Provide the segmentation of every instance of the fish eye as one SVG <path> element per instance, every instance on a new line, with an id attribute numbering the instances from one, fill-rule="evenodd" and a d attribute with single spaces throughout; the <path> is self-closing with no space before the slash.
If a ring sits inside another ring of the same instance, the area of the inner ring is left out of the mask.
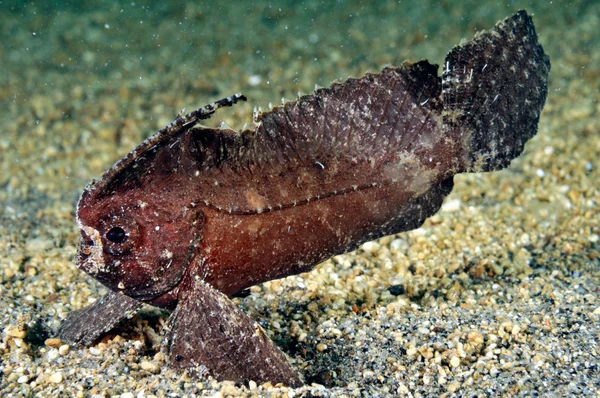
<path id="1" fill-rule="evenodd" d="M 127 241 L 128 235 L 123 228 L 117 226 L 108 230 L 106 234 L 106 238 L 110 241 L 118 244 L 123 243 Z"/>
<path id="2" fill-rule="evenodd" d="M 101 221 L 98 229 L 102 238 L 103 249 L 107 253 L 114 255 L 125 255 L 132 250 L 139 240 L 140 231 L 138 225 L 134 219 L 126 215 L 121 214 L 109 216 Z"/>

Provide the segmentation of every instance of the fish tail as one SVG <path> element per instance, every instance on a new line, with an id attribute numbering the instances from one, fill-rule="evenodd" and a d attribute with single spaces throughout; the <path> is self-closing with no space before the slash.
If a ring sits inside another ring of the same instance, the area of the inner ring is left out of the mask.
<path id="1" fill-rule="evenodd" d="M 452 49 L 444 60 L 442 80 L 443 116 L 444 129 L 461 143 L 459 171 L 468 172 L 492 171 L 506 168 L 511 161 L 522 153 L 525 143 L 536 134 L 538 121 L 548 93 L 548 74 L 550 70 L 550 62 L 538 40 L 531 17 L 523 10 L 500 22 L 491 30 L 478 33 L 475 39 Z"/>

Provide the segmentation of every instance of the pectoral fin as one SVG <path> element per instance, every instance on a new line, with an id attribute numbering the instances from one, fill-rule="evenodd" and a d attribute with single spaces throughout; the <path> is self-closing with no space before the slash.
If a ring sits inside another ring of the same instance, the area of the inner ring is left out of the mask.
<path id="1" fill-rule="evenodd" d="M 186 369 L 198 367 L 220 380 L 231 380 L 241 382 L 252 380 L 259 382 L 283 383 L 289 386 L 302 386 L 302 381 L 283 353 L 273 343 L 262 328 L 235 305 L 229 298 L 200 279 L 195 279 L 192 288 L 179 302 L 169 321 L 170 329 L 167 346 L 171 365 L 176 368 Z"/>
<path id="2" fill-rule="evenodd" d="M 117 325 L 121 321 L 133 317 L 142 307 L 143 303 L 124 295 L 120 293 L 110 292 L 101 299 L 89 306 L 81 310 L 71 312 L 62 323 L 59 330 L 59 337 L 64 341 L 71 344 L 90 345 L 103 334 L 107 332 Z"/>

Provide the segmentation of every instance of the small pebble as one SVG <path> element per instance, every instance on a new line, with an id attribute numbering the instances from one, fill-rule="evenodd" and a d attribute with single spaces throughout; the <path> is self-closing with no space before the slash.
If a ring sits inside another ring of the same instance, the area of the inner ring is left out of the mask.
<path id="1" fill-rule="evenodd" d="M 319 343 L 316 347 L 317 350 L 321 352 L 325 351 L 328 347 L 327 345 L 323 343 Z"/>
<path id="2" fill-rule="evenodd" d="M 49 381 L 53 383 L 58 384 L 62 382 L 63 380 L 63 375 L 59 372 L 55 372 L 57 373 L 53 373 L 49 378 Z"/>
<path id="3" fill-rule="evenodd" d="M 10 337 L 13 337 L 19 339 L 24 339 L 27 335 L 27 330 L 24 329 L 19 327 L 13 326 L 9 326 L 6 330 L 6 335 Z"/>
<path id="4" fill-rule="evenodd" d="M 467 340 L 472 343 L 478 345 L 482 344 L 484 340 L 484 338 L 482 334 L 476 331 L 471 331 L 467 336 Z M 518 329 L 516 329 L 518 334 Z"/>
<path id="5" fill-rule="evenodd" d="M 158 373 L 160 369 L 159 365 L 153 362 L 145 360 L 141 361 L 140 365 L 143 370 L 153 373 Z"/>
<path id="6" fill-rule="evenodd" d="M 393 250 L 399 250 L 408 243 L 403 239 L 394 239 L 390 244 L 390 249 Z"/>
<path id="7" fill-rule="evenodd" d="M 373 254 L 377 252 L 380 248 L 380 247 L 379 243 L 375 242 L 365 242 L 361 247 L 362 250 L 369 253 Z"/>
<path id="8" fill-rule="evenodd" d="M 62 356 L 66 355 L 69 351 L 70 350 L 70 346 L 65 344 L 63 345 L 61 345 L 58 350 L 58 353 Z"/>
<path id="9" fill-rule="evenodd" d="M 459 211 L 461 206 L 461 202 L 460 199 L 452 199 L 447 201 L 442 205 L 441 210 L 441 211 L 448 212 L 454 212 Z"/>
<path id="10" fill-rule="evenodd" d="M 399 395 L 403 395 L 410 394 L 410 390 L 408 388 L 404 383 L 400 383 L 399 388 L 398 386 L 397 392 Z"/>
<path id="11" fill-rule="evenodd" d="M 452 356 L 450 360 L 450 364 L 453 368 L 457 368 L 460 364 L 460 359 L 456 356 Z"/>
<path id="12" fill-rule="evenodd" d="M 511 334 L 514 336 L 518 335 L 521 329 L 522 328 L 518 325 L 514 325 L 511 331 Z"/>
<path id="13" fill-rule="evenodd" d="M 45 345 L 52 348 L 56 348 L 60 346 L 61 346 L 62 342 L 60 339 L 56 338 L 50 338 L 45 340 Z"/>
<path id="14" fill-rule="evenodd" d="M 48 350 L 47 357 L 49 361 L 53 361 L 57 359 L 60 356 L 58 350 L 54 349 Z"/>

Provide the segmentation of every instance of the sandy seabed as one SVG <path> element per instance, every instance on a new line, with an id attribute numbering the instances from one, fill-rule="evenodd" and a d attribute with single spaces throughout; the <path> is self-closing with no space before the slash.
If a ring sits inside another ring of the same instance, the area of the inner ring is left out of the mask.
<path id="1" fill-rule="evenodd" d="M 0 16 L 1 57 L 0 174 L 0 396 L 162 397 L 225 396 L 600 396 L 600 35 L 600 2 L 520 2 L 503 6 L 472 1 L 459 6 L 444 2 L 423 2 L 419 5 L 380 2 L 370 8 L 360 2 L 315 2 L 213 5 L 199 2 L 152 6 L 90 2 L 56 5 L 2 3 Z M 89 179 L 97 177 L 151 133 L 170 122 L 181 109 L 200 106 L 235 92 L 244 91 L 250 102 L 219 113 L 210 123 L 225 122 L 236 129 L 251 121 L 253 108 L 312 91 L 316 83 L 322 86 L 409 59 L 440 63 L 452 46 L 521 8 L 533 14 L 539 39 L 552 61 L 549 93 L 536 136 L 508 170 L 487 174 L 460 175 L 442 210 L 416 231 L 386 237 L 323 263 L 311 272 L 253 287 L 248 297 L 235 299 L 249 315 L 258 321 L 290 358 L 308 383 L 297 390 L 268 384 L 244 386 L 188 377 L 167 369 L 160 347 L 168 314 L 150 308 L 105 335 L 100 342 L 88 348 L 71 347 L 55 338 L 61 320 L 71 311 L 85 307 L 105 293 L 104 287 L 78 270 L 73 263 L 78 237 L 74 216 L 76 199 Z"/>

